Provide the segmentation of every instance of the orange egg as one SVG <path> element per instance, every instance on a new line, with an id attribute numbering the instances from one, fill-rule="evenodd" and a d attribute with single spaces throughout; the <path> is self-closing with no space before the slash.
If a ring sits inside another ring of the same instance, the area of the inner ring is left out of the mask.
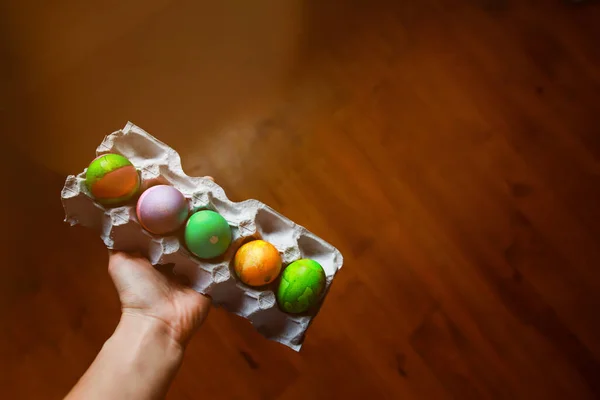
<path id="1" fill-rule="evenodd" d="M 234 268 L 237 275 L 241 281 L 250 286 L 261 286 L 269 283 L 275 280 L 281 271 L 282 261 L 279 253 L 273 245 L 263 240 L 256 240 L 244 244 L 236 253 L 234 260 Z"/>

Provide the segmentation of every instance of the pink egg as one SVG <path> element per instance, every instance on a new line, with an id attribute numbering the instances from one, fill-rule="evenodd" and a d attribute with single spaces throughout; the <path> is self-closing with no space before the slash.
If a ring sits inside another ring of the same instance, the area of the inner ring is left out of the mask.
<path id="1" fill-rule="evenodd" d="M 164 185 L 158 185 L 150 188 L 141 195 L 137 203 L 136 211 L 139 222 L 144 228 L 154 234 L 163 235 L 173 232 L 180 228 L 187 218 L 189 213 L 187 201 L 181 192 L 172 186 Z"/>

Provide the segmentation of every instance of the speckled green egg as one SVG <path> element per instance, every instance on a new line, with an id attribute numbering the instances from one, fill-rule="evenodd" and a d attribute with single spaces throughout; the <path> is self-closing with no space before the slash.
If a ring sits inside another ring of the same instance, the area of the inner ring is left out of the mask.
<path id="1" fill-rule="evenodd" d="M 284 311 L 290 313 L 302 313 L 310 309 L 318 303 L 325 288 L 326 278 L 325 272 L 320 264 L 313 260 L 307 259 L 301 259 L 292 263 L 283 271 L 277 294 L 277 298 L 280 308 Z"/>

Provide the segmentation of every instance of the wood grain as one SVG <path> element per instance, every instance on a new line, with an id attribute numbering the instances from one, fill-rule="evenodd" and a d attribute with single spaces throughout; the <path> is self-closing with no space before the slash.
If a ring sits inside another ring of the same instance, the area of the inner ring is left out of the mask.
<path id="1" fill-rule="evenodd" d="M 0 332 L 0 398 L 61 398 L 82 374 L 118 322 L 119 305 L 106 271 L 106 251 L 94 233 L 65 225 L 58 195 L 66 175 L 83 169 L 103 135 L 123 126 L 128 118 L 179 150 L 189 175 L 212 174 L 234 200 L 258 198 L 336 245 L 346 261 L 299 354 L 263 339 L 245 321 L 216 308 L 191 344 L 168 398 L 263 399 L 399 398 L 416 399 L 591 399 L 600 397 L 600 129 L 600 2 L 581 3 L 498 0 L 316 1 L 199 2 L 171 0 L 128 2 L 79 2 L 63 0 L 51 5 L 22 2 L 2 2 L 0 41 L 3 58 L 2 134 L 4 183 L 3 211 L 9 222 L 2 231 L 3 271 L 0 300 L 3 323 Z"/>

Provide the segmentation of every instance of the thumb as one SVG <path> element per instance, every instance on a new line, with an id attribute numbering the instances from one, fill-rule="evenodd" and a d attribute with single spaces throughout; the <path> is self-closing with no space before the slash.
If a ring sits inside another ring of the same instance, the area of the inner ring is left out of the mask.
<path id="1" fill-rule="evenodd" d="M 139 255 L 118 251 L 109 251 L 109 256 L 108 271 L 118 292 L 121 293 L 130 290 L 132 286 L 151 280 L 156 279 L 155 274 L 161 275 L 152 266 L 147 259 Z"/>

